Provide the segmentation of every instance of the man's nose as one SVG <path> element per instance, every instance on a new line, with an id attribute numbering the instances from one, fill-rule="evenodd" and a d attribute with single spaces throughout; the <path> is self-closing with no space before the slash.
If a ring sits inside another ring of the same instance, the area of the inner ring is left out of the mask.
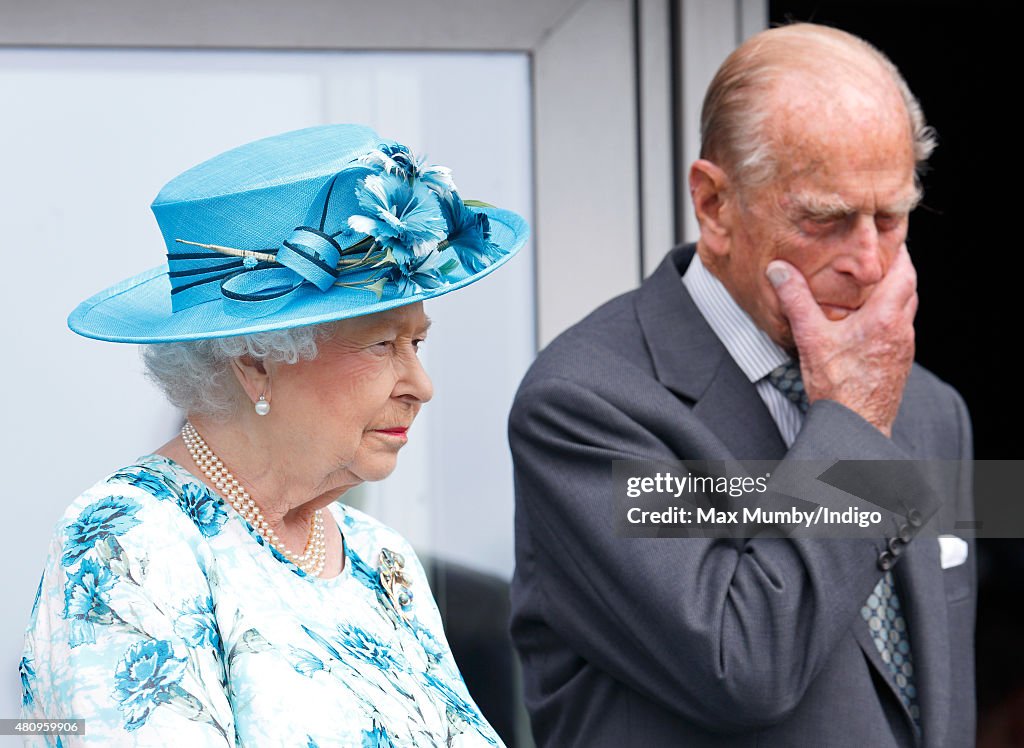
<path id="1" fill-rule="evenodd" d="M 883 245 L 873 215 L 858 214 L 853 225 L 846 250 L 836 266 L 837 270 L 849 274 L 860 284 L 867 285 L 878 283 L 885 276 L 886 262 Z"/>

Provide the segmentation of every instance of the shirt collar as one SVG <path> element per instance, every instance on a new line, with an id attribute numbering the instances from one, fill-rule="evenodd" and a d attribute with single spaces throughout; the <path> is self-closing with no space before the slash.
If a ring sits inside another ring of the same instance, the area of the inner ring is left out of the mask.
<path id="1" fill-rule="evenodd" d="M 768 336 L 736 302 L 725 287 L 702 263 L 699 253 L 695 252 L 682 280 L 698 309 L 738 366 L 752 383 L 759 381 L 776 368 L 790 360 L 790 356 Z"/>

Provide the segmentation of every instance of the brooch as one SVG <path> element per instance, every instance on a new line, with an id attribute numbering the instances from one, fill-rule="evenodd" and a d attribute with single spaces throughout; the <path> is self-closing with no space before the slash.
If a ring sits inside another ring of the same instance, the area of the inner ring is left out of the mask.
<path id="1" fill-rule="evenodd" d="M 380 582 L 392 605 L 403 620 L 408 621 L 412 608 L 413 594 L 410 588 L 411 583 L 404 573 L 404 560 L 403 555 L 382 547 L 379 558 L 379 570 Z"/>

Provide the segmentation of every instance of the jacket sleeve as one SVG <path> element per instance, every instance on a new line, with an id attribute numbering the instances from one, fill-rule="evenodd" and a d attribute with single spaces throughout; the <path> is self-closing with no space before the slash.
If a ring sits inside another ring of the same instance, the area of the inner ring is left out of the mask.
<path id="1" fill-rule="evenodd" d="M 510 441 L 514 457 L 518 532 L 525 532 L 518 559 L 537 607 L 515 619 L 512 627 L 522 656 L 531 657 L 530 615 L 541 615 L 546 626 L 589 663 L 666 708 L 711 730 L 748 730 L 777 723 L 794 710 L 879 579 L 878 557 L 886 549 L 886 537 L 839 540 L 775 539 L 628 538 L 617 535 L 611 461 L 633 459 L 700 459 L 700 454 L 678 455 L 613 403 L 569 380 L 550 378 L 530 381 L 520 392 L 510 418 Z M 868 460 L 907 459 L 893 443 L 855 413 L 836 403 L 822 400 L 811 407 L 800 435 L 783 461 L 843 458 Z"/>
<path id="2" fill-rule="evenodd" d="M 21 667 L 23 719 L 84 719 L 84 733 L 33 738 L 40 745 L 141 745 L 172 744 L 215 747 L 234 745 L 233 717 L 224 684 L 224 666 L 206 578 L 189 544 L 175 540 L 174 513 L 164 513 L 137 488 L 97 496 L 57 528 L 29 622 Z M 141 542 L 133 527 L 144 512 L 154 512 L 149 521 L 162 524 L 167 541 L 159 551 L 169 563 L 154 570 L 150 560 L 152 548 Z M 164 578 L 170 568 L 173 578 Z"/>

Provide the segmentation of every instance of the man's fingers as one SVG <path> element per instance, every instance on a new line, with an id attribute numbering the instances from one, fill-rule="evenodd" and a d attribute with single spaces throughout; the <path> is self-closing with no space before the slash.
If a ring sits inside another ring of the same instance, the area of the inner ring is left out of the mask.
<path id="1" fill-rule="evenodd" d="M 905 244 L 901 247 L 886 276 L 875 290 L 865 306 L 876 310 L 885 317 L 897 313 L 905 308 L 909 300 L 916 296 L 917 280 L 916 270 L 913 265 Z"/>
<path id="2" fill-rule="evenodd" d="M 774 260 L 766 267 L 766 274 L 776 293 L 783 313 L 788 320 L 793 330 L 794 338 L 799 341 L 805 330 L 827 320 L 814 298 L 803 275 L 792 265 L 782 260 Z"/>

